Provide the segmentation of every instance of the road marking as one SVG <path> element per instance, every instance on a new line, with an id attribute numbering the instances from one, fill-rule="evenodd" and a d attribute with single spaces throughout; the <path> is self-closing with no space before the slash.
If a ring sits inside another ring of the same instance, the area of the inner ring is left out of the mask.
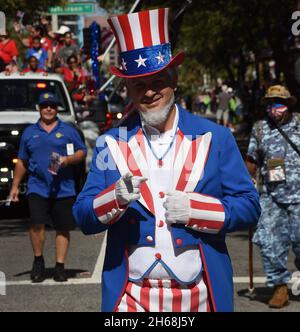
<path id="1" fill-rule="evenodd" d="M 8 281 L 6 282 L 6 286 L 29 286 L 27 285 L 34 286 L 60 286 L 65 285 L 63 286 L 74 285 L 93 284 L 99 284 L 99 282 L 95 282 L 94 280 L 90 280 L 93 278 L 81 278 L 75 279 L 77 278 L 68 279 L 68 281 L 66 282 L 56 282 L 52 279 L 46 280 L 41 283 L 32 283 L 31 280 L 15 281 Z"/>
<path id="2" fill-rule="evenodd" d="M 29 280 L 17 281 L 8 281 L 6 282 L 6 286 L 21 286 L 25 285 L 25 286 L 29 285 L 32 286 L 58 286 L 81 285 L 87 285 L 85 284 L 95 285 L 100 284 L 99 279 L 95 280 L 95 275 L 98 279 L 98 273 L 95 273 L 94 277 L 88 278 L 71 278 L 66 282 L 56 282 L 53 280 L 45 280 L 44 282 L 40 283 L 33 283 Z M 249 282 L 249 277 L 245 276 L 246 277 L 234 277 L 233 279 L 233 283 L 236 284 L 248 284 Z M 263 284 L 267 281 L 265 277 L 254 277 L 253 281 L 255 285 L 256 284 Z M 289 284 L 294 284 L 297 280 L 297 278 L 292 278 L 289 282 Z"/>
<path id="3" fill-rule="evenodd" d="M 106 231 L 101 245 L 101 247 L 100 252 L 96 262 L 94 270 L 92 275 L 91 278 L 95 283 L 101 283 L 102 279 L 102 270 L 105 256 L 107 237 L 107 233 Z"/>
<path id="4" fill-rule="evenodd" d="M 247 276 L 245 277 L 234 277 L 233 279 L 233 283 L 236 284 L 240 284 L 249 283 L 249 277 Z M 254 277 L 253 280 L 254 283 L 259 283 L 257 284 L 265 283 L 266 281 L 266 277 Z"/>
<path id="5" fill-rule="evenodd" d="M 45 286 L 52 286 L 69 285 L 73 285 L 96 284 L 100 284 L 102 280 L 101 281 L 102 273 L 102 269 L 104 261 L 106 248 L 107 233 L 105 233 L 101 246 L 98 258 L 97 259 L 94 270 L 91 277 L 89 278 L 69 278 L 67 282 L 56 282 L 52 279 L 46 280 L 41 283 L 32 283 L 31 280 L 9 281 L 6 282 L 6 286 L 20 286 L 25 285 L 38 286 L 36 285 Z"/>
<path id="6" fill-rule="evenodd" d="M 69 278 L 67 282 L 56 282 L 51 279 L 46 280 L 41 283 L 32 283 L 31 280 L 10 281 L 6 281 L 6 286 L 20 286 L 24 285 L 37 286 L 56 286 L 65 285 L 63 286 L 70 285 L 84 285 L 88 284 L 93 285 L 101 284 L 102 279 L 102 270 L 105 257 L 106 246 L 107 238 L 107 233 L 105 233 L 103 239 L 98 257 L 91 278 Z M 249 276 L 239 276 L 241 277 L 235 276 L 237 277 L 233 277 L 233 284 L 249 284 Z M 253 283 L 258 284 L 266 284 L 266 277 L 253 277 Z M 298 279 L 292 278 L 289 283 L 292 284 Z"/>

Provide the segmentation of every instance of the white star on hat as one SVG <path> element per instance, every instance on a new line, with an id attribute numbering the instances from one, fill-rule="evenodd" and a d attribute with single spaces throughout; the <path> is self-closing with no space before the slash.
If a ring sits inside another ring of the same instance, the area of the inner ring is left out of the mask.
<path id="1" fill-rule="evenodd" d="M 162 55 L 160 51 L 159 54 L 157 57 L 154 58 L 158 59 L 158 64 L 160 64 L 164 62 L 164 59 L 165 55 Z"/>
<path id="2" fill-rule="evenodd" d="M 125 61 L 123 57 L 122 60 L 122 67 L 126 72 L 127 70 L 127 66 L 126 68 L 127 63 Z"/>
<path id="3" fill-rule="evenodd" d="M 134 61 L 138 63 L 138 69 L 141 65 L 142 66 L 146 67 L 145 61 L 147 61 L 147 58 L 142 58 L 141 54 L 140 56 L 139 54 L 139 59 L 135 60 Z"/>

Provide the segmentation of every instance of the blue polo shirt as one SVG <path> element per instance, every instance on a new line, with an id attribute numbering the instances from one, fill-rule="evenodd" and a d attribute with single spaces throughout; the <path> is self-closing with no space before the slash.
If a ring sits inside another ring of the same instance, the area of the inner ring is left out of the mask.
<path id="1" fill-rule="evenodd" d="M 68 150 L 70 156 L 70 144 L 74 151 L 82 150 L 86 152 L 86 148 L 77 130 L 67 123 L 58 120 L 57 125 L 49 133 L 40 125 L 39 121 L 35 124 L 31 125 L 25 129 L 21 138 L 19 153 L 18 158 L 22 160 L 27 161 L 29 174 L 27 194 L 34 193 L 46 198 L 60 198 L 76 196 L 74 176 L 74 166 L 60 168 L 57 175 L 51 174 L 48 170 L 51 152 L 55 152 L 63 156 L 68 156 Z M 69 149 L 67 150 L 67 143 Z"/>

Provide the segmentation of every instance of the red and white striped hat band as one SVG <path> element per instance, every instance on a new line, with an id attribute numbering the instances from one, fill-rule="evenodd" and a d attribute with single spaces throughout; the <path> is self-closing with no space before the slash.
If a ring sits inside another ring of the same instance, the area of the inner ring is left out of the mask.
<path id="1" fill-rule="evenodd" d="M 168 23 L 169 23 L 169 8 L 161 8 L 159 9 L 149 10 L 136 13 L 126 14 L 109 18 L 108 21 L 116 38 L 117 43 L 120 51 L 120 56 L 122 64 L 122 70 L 115 67 L 111 67 L 111 72 L 116 75 L 123 77 L 132 77 L 148 75 L 161 70 L 173 63 L 177 65 L 183 61 L 183 54 L 178 54 L 181 56 L 173 59 L 170 51 Z"/>

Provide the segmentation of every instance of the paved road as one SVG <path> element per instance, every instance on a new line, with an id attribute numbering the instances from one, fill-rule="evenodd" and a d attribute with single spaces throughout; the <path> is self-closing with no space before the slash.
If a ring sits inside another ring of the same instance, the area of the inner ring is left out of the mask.
<path id="1" fill-rule="evenodd" d="M 46 252 L 45 256 L 48 279 L 41 284 L 31 285 L 29 277 L 32 260 L 32 253 L 27 233 L 28 225 L 28 220 L 12 219 L 14 220 L 0 220 L 0 271 L 5 272 L 7 284 L 5 297 L 0 295 L 0 311 L 98 311 L 100 307 L 100 273 L 103 260 L 103 235 L 86 237 L 78 230 L 72 231 L 70 253 L 66 266 L 70 278 L 67 283 L 57 284 L 52 279 L 53 267 L 55 263 L 54 258 L 54 238 L 55 234 L 50 228 L 47 232 Z M 272 311 L 265 305 L 271 292 L 262 283 L 264 275 L 262 270 L 258 252 L 255 250 L 254 270 L 257 281 L 256 285 L 257 295 L 253 300 L 249 299 L 246 294 L 248 286 L 247 279 L 247 268 L 248 264 L 247 255 L 248 244 L 246 232 L 240 232 L 229 236 L 227 241 L 234 268 L 235 284 L 235 311 Z M 300 297 L 291 296 L 290 305 L 280 311 L 300 311 Z M 292 262 L 293 258 L 291 254 L 289 265 L 290 269 L 294 270 Z"/>

